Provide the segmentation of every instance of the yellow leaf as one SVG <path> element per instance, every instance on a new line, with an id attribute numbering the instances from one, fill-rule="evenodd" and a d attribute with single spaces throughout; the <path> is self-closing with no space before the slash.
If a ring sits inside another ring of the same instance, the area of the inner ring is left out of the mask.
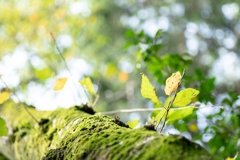
<path id="1" fill-rule="evenodd" d="M 138 125 L 139 121 L 140 120 L 135 119 L 137 120 L 133 120 L 129 122 L 127 122 L 127 124 L 128 126 L 133 129 L 134 128 Z"/>
<path id="2" fill-rule="evenodd" d="M 142 79 L 141 88 L 140 90 L 143 97 L 143 98 L 147 98 L 151 99 L 152 102 L 159 104 L 161 104 L 161 103 L 158 98 L 156 94 L 155 88 L 153 87 L 146 76 L 146 74 L 145 76 L 142 72 Z"/>
<path id="3" fill-rule="evenodd" d="M 8 100 L 9 96 L 9 92 L 7 91 L 2 91 L 4 92 L 0 93 L 0 104 L 1 104 L 7 100 Z"/>
<path id="4" fill-rule="evenodd" d="M 181 78 L 181 76 L 180 72 L 175 72 L 177 73 L 173 73 L 171 77 L 169 77 L 166 81 L 165 91 L 166 95 L 171 95 L 171 93 L 175 91 L 177 89 L 179 82 Z"/>
<path id="5" fill-rule="evenodd" d="M 83 80 L 79 80 L 79 83 L 85 86 L 88 91 L 93 95 L 95 95 L 95 92 L 91 79 L 88 77 L 84 78 Z"/>
<path id="6" fill-rule="evenodd" d="M 198 132 L 199 130 L 196 123 L 191 123 L 188 128 L 190 128 L 188 129 L 192 132 Z"/>
<path id="7" fill-rule="evenodd" d="M 60 78 L 56 79 L 54 87 L 54 90 L 57 91 L 62 90 L 65 85 L 65 84 L 67 80 L 67 78 Z"/>
<path id="8" fill-rule="evenodd" d="M 128 74 L 122 71 L 120 73 L 119 71 L 118 78 L 120 82 L 126 82 L 128 79 Z"/>

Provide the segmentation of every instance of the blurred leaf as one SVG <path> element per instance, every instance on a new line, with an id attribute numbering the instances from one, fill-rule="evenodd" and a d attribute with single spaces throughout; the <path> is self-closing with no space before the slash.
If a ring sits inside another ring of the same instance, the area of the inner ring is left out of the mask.
<path id="1" fill-rule="evenodd" d="M 177 95 L 173 103 L 173 107 L 174 106 L 182 107 L 187 105 L 191 102 L 192 98 L 195 98 L 199 93 L 199 91 L 195 89 L 191 88 L 186 88 L 188 89 L 185 89 L 177 93 Z"/>
<path id="2" fill-rule="evenodd" d="M 89 92 L 93 95 L 97 94 L 95 92 L 94 87 L 90 78 L 91 77 L 87 77 L 82 80 L 79 80 L 79 83 L 85 86 L 88 92 Z"/>
<path id="3" fill-rule="evenodd" d="M 196 123 L 191 123 L 189 126 L 189 130 L 192 132 L 198 132 L 199 131 L 198 127 Z"/>
<path id="4" fill-rule="evenodd" d="M 126 37 L 129 38 L 135 38 L 136 37 L 134 31 L 132 30 L 127 30 L 125 33 Z"/>
<path id="5" fill-rule="evenodd" d="M 111 64 L 108 64 L 106 72 L 106 76 L 108 77 L 112 77 L 116 75 L 116 72 L 118 72 L 118 70 L 115 64 L 113 63 L 109 63 Z"/>
<path id="6" fill-rule="evenodd" d="M 58 80 L 57 78 L 55 82 L 54 89 L 56 91 L 58 91 L 63 89 L 67 80 L 67 78 L 58 78 Z"/>
<path id="7" fill-rule="evenodd" d="M 156 32 L 155 37 L 156 38 L 157 38 L 161 36 L 162 32 L 162 30 L 160 29 Z"/>
<path id="8" fill-rule="evenodd" d="M 161 103 L 156 94 L 156 91 L 154 87 L 153 87 L 149 81 L 149 80 L 142 72 L 142 80 L 141 87 L 140 92 L 141 90 L 141 96 L 142 94 L 143 98 L 148 98 L 154 103 L 160 104 L 161 106 Z"/>
<path id="9" fill-rule="evenodd" d="M 128 74 L 126 72 L 120 71 L 118 75 L 118 78 L 120 82 L 126 82 L 128 79 Z"/>
<path id="10" fill-rule="evenodd" d="M 175 72 L 177 73 L 173 73 L 166 81 L 165 91 L 166 95 L 171 95 L 171 93 L 175 91 L 177 89 L 179 82 L 181 78 L 181 76 L 180 72 Z"/>
<path id="11" fill-rule="evenodd" d="M 168 121 L 173 121 L 177 120 L 182 119 L 192 114 L 194 108 L 193 107 L 189 107 L 189 108 L 178 110 L 176 110 L 170 109 L 168 116 Z"/>
<path id="12" fill-rule="evenodd" d="M 46 80 L 46 79 L 51 77 L 53 74 L 53 72 L 48 68 L 44 68 L 40 70 L 35 70 L 35 73 L 38 79 L 39 78 L 41 80 Z"/>
<path id="13" fill-rule="evenodd" d="M 129 122 L 127 122 L 127 124 L 128 126 L 133 129 L 134 128 L 137 126 L 140 121 L 141 120 L 139 120 L 135 119 L 137 120 L 133 120 Z"/>
<path id="14" fill-rule="evenodd" d="M 0 136 L 7 136 L 8 134 L 8 129 L 7 129 L 5 120 L 0 117 Z"/>
<path id="15" fill-rule="evenodd" d="M 8 100 L 9 96 L 9 92 L 7 91 L 2 91 L 4 92 L 0 93 L 0 104 L 1 104 L 7 100 Z"/>
<path id="16" fill-rule="evenodd" d="M 228 158 L 225 159 L 227 160 L 236 160 L 236 159 L 238 156 L 238 151 L 237 154 L 232 158 L 228 157 Z"/>

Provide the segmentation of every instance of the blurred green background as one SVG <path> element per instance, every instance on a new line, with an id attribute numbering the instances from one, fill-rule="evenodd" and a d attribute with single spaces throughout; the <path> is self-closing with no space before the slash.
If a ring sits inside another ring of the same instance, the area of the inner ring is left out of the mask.
<path id="1" fill-rule="evenodd" d="M 191 116 L 167 125 L 164 131 L 166 134 L 173 133 L 181 134 L 199 143 L 220 159 L 234 156 L 240 149 L 240 102 L 239 98 L 240 88 L 240 14 L 239 10 L 240 2 L 236 1 L 212 0 L 190 1 L 176 0 L 117 0 L 111 1 L 103 0 L 99 1 L 89 0 L 51 0 L 47 1 L 13 0 L 1 0 L 0 5 L 0 73 L 4 82 L 13 90 L 20 100 L 41 110 L 50 110 L 59 107 L 68 107 L 93 102 L 94 97 L 86 96 L 77 81 L 85 77 L 90 76 L 100 97 L 94 109 L 99 112 L 121 109 L 142 108 L 150 108 L 154 107 L 152 103 L 142 98 L 140 92 L 141 72 L 146 74 L 156 89 L 160 99 L 164 102 L 166 97 L 163 91 L 166 78 L 170 76 L 172 72 L 187 70 L 181 88 L 190 87 L 200 90 L 200 95 L 194 101 L 200 106 L 208 106 L 210 107 L 197 110 Z M 140 119 L 142 124 L 146 123 L 150 118 L 151 112 L 143 112 L 139 113 L 124 113 L 118 114 L 124 122 L 135 119 Z M 53 91 L 54 80 L 59 77 L 69 77 L 64 90 L 57 92 Z M 56 48 L 56 44 L 50 34 L 53 34 L 65 60 L 64 62 Z M 6 86 L 0 81 L 0 88 L 2 89 Z M 212 106 L 225 106 L 223 110 Z M 18 101 L 16 97 L 12 95 L 13 100 Z M 70 73 L 66 67 L 65 62 L 70 70 Z"/>

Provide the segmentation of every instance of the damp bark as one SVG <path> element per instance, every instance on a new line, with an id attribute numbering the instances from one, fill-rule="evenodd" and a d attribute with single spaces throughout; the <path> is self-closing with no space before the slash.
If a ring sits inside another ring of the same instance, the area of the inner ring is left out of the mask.
<path id="1" fill-rule="evenodd" d="M 146 128 L 132 129 L 128 128 L 125 124 L 111 117 L 103 115 L 93 115 L 86 113 L 78 108 L 74 107 L 67 109 L 59 109 L 49 112 L 39 111 L 29 108 L 40 123 L 38 124 L 27 114 L 23 107 L 19 106 L 12 102 L 8 102 L 1 106 L 0 107 L 0 116 L 7 121 L 9 132 L 9 137 L 0 137 L 0 152 L 10 160 L 42 159 L 43 160 L 81 160 L 85 159 L 116 160 L 122 159 L 127 160 L 148 160 L 146 159 L 157 160 L 161 159 L 168 160 L 211 160 L 215 159 L 207 151 L 197 144 L 181 136 L 173 135 L 168 136 L 160 134 L 154 131 L 148 130 Z"/>

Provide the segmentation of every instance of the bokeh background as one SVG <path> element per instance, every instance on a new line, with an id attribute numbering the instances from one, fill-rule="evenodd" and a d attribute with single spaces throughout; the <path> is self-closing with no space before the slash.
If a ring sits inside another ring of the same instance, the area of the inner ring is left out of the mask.
<path id="1" fill-rule="evenodd" d="M 21 101 L 33 106 L 40 110 L 52 110 L 58 107 L 69 107 L 86 103 L 91 104 L 95 98 L 85 94 L 78 81 L 86 76 L 90 76 L 100 97 L 94 109 L 99 112 L 122 109 L 143 108 L 150 108 L 154 107 L 152 103 L 141 97 L 140 90 L 141 79 L 140 72 L 145 73 L 156 88 L 160 100 L 165 101 L 166 97 L 163 91 L 166 78 L 173 72 L 187 70 L 184 78 L 182 87 L 192 87 L 201 91 L 200 95 L 194 101 L 200 106 L 209 107 L 197 110 L 190 116 L 181 120 L 168 124 L 163 133 L 181 134 L 205 147 L 210 152 L 221 159 L 230 156 L 234 156 L 240 149 L 240 102 L 239 98 L 240 88 L 240 1 L 210 0 L 193 1 L 173 0 L 103 0 L 99 1 L 89 0 L 53 0 L 45 1 L 15 0 L 0 0 L 0 69 L 1 79 L 0 86 L 2 90 L 6 87 L 3 82 L 15 93 L 10 97 L 15 101 Z M 119 113 L 120 118 L 125 122 L 135 119 L 140 119 L 142 124 L 146 123 L 151 117 L 151 112 L 136 112 L 132 113 Z M 68 80 L 64 89 L 58 92 L 53 91 L 54 81 L 60 77 L 67 77 Z M 223 110 L 212 106 L 225 106 Z M 61 55 L 57 50 L 56 45 L 61 49 Z M 51 36 L 51 33 L 55 36 L 56 44 Z"/>

